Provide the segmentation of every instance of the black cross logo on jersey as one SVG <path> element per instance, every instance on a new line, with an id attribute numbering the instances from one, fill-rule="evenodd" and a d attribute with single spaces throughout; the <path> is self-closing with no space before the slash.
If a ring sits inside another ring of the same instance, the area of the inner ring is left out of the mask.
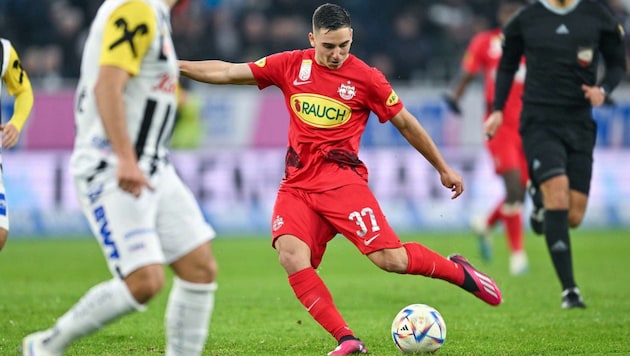
<path id="1" fill-rule="evenodd" d="M 140 24 L 133 29 L 129 31 L 127 22 L 124 18 L 120 18 L 115 21 L 116 28 L 122 28 L 123 32 L 122 37 L 110 45 L 109 49 L 111 50 L 120 45 L 126 42 L 129 43 L 133 56 L 137 57 L 135 46 L 133 40 L 137 33 L 144 35 L 148 33 L 148 28 L 146 24 Z"/>
<path id="2" fill-rule="evenodd" d="M 21 84 L 23 83 L 24 71 L 24 70 L 19 60 L 15 60 L 13 63 L 12 67 L 15 69 L 19 69 L 20 73 L 19 78 L 19 83 Z"/>

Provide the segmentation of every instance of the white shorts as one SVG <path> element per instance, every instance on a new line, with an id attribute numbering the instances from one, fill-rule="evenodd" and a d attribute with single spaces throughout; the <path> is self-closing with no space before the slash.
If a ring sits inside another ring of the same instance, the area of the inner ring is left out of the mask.
<path id="1" fill-rule="evenodd" d="M 6 195 L 6 190 L 2 179 L 0 176 L 0 227 L 8 231 L 9 231 L 9 226 L 8 207 Z M 1 145 L 1 139 L 0 142 Z"/>
<path id="2" fill-rule="evenodd" d="M 212 227 L 207 223 L 191 191 L 183 183 L 171 164 L 162 165 L 149 181 L 154 190 L 144 189 L 138 198 L 120 189 L 117 184 L 116 169 L 112 167 L 100 173 L 90 182 L 80 176 L 74 179 L 81 206 L 90 226 L 102 249 L 111 273 L 122 278 L 141 267 L 153 264 L 170 264 L 204 243 L 214 238 L 216 234 Z"/>

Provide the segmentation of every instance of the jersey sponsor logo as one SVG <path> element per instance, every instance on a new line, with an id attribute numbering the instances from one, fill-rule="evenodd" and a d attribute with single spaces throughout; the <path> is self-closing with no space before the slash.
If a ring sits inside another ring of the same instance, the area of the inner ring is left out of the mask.
<path id="1" fill-rule="evenodd" d="M 104 208 L 102 206 L 98 206 L 93 212 L 96 223 L 99 225 L 99 233 L 101 240 L 101 242 L 105 249 L 110 251 L 106 251 L 108 258 L 115 259 L 119 259 L 119 253 L 117 247 L 115 243 L 111 238 L 111 231 L 108 226 L 108 222 L 106 217 Z"/>
<path id="2" fill-rule="evenodd" d="M 148 32 L 148 27 L 146 24 L 142 23 L 138 25 L 132 29 L 128 29 L 129 25 L 124 18 L 120 18 L 115 21 L 116 28 L 122 29 L 122 34 L 120 38 L 110 45 L 109 49 L 112 50 L 122 44 L 127 43 L 129 44 L 132 53 L 134 57 L 137 57 L 137 54 L 134 42 L 133 41 L 135 36 L 139 34 L 142 35 L 146 35 Z"/>
<path id="3" fill-rule="evenodd" d="M 158 84 L 152 88 L 155 91 L 160 91 L 168 93 L 175 93 L 177 84 L 177 78 L 172 76 L 168 74 L 163 74 Z"/>
<path id="4" fill-rule="evenodd" d="M 341 84 L 337 91 L 341 98 L 345 100 L 351 100 L 356 94 L 356 90 L 355 86 L 350 85 L 349 81 L 348 84 Z"/>
<path id="5" fill-rule="evenodd" d="M 348 121 L 352 115 L 351 107 L 331 98 L 315 94 L 310 94 L 302 93 L 291 96 L 290 100 L 293 112 L 304 122 L 312 126 L 323 128 L 336 127 L 342 125 Z"/>
<path id="6" fill-rule="evenodd" d="M 594 52 L 593 48 L 589 47 L 579 47 L 578 49 L 577 58 L 579 65 L 585 67 L 589 66 L 592 62 L 594 57 Z"/>
<path id="7" fill-rule="evenodd" d="M 254 62 L 257 66 L 262 68 L 263 67 L 266 65 L 266 57 L 264 57 Z"/>
<path id="8" fill-rule="evenodd" d="M 386 101 L 386 105 L 388 106 L 392 106 L 398 103 L 399 102 L 399 98 L 397 94 L 392 90 L 387 100 Z"/>
<path id="9" fill-rule="evenodd" d="M 0 194 L 0 216 L 6 216 L 7 214 L 7 209 L 6 198 L 5 194 L 1 193 Z"/>

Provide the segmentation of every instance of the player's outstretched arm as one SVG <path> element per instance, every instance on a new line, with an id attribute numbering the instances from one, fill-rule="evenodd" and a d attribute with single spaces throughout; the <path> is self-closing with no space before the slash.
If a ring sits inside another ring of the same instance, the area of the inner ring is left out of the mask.
<path id="1" fill-rule="evenodd" d="M 252 72 L 247 63 L 233 63 L 217 60 L 194 61 L 180 60 L 178 62 L 181 75 L 197 81 L 212 84 L 229 84 L 252 85 L 257 84 Z"/>
<path id="2" fill-rule="evenodd" d="M 453 192 L 452 199 L 456 198 L 463 193 L 464 189 L 462 177 L 458 173 L 451 169 L 442 156 L 439 150 L 430 136 L 414 116 L 404 107 L 401 111 L 390 120 L 392 123 L 412 146 L 425 157 L 430 164 L 437 170 L 440 175 L 441 183 Z"/>
<path id="3" fill-rule="evenodd" d="M 6 71 L 3 78 L 6 84 L 9 94 L 15 96 L 13 115 L 6 125 L 0 125 L 0 129 L 2 132 L 2 147 L 6 148 L 10 148 L 16 145 L 19 139 L 20 133 L 30 115 L 34 102 L 34 97 L 32 87 L 28 76 L 22 67 L 19 57 L 13 46 L 10 47 L 9 62 L 14 64 L 7 67 Z"/>

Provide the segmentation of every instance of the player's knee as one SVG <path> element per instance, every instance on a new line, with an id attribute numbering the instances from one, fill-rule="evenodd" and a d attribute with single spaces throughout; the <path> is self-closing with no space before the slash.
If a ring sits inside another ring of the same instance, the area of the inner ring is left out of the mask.
<path id="1" fill-rule="evenodd" d="M 163 288 L 164 284 L 164 273 L 161 265 L 152 265 L 143 267 L 135 271 L 125 278 L 125 282 L 127 285 L 131 294 L 137 302 L 143 304 L 147 302 Z"/>
<path id="2" fill-rule="evenodd" d="M 368 255 L 368 258 L 377 266 L 383 270 L 388 272 L 399 273 L 405 273 L 407 266 L 407 256 L 405 251 L 401 248 L 402 249 L 385 249 L 373 252 Z"/>
<path id="3" fill-rule="evenodd" d="M 584 215 L 583 213 L 570 211 L 568 219 L 570 228 L 576 228 L 580 226 L 583 220 Z"/>
<path id="4" fill-rule="evenodd" d="M 294 273 L 310 266 L 310 259 L 308 255 L 297 251 L 293 251 L 279 250 L 279 262 L 289 274 Z"/>

